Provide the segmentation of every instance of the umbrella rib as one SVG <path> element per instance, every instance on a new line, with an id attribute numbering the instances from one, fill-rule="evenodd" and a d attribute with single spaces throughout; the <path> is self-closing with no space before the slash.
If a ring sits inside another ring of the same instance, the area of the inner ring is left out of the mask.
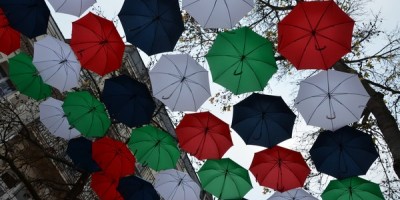
<path id="1" fill-rule="evenodd" d="M 206 21 L 204 25 L 206 27 L 211 17 L 214 12 L 214 10 L 216 6 L 216 4 L 218 0 L 214 0 L 214 4 Z"/>
<path id="2" fill-rule="evenodd" d="M 260 90 L 263 90 L 264 87 L 263 86 L 259 79 L 257 78 L 257 74 L 251 66 L 249 62 L 246 60 L 245 61 L 248 67 L 253 73 L 256 78 L 257 81 L 260 87 Z"/>
<path id="3" fill-rule="evenodd" d="M 301 100 L 298 100 L 295 104 L 297 105 L 303 102 L 304 101 L 309 100 L 307 99 L 311 99 L 317 97 L 325 97 L 328 95 L 324 94 L 320 94 L 318 95 L 308 96 L 308 97 Z"/>
<path id="4" fill-rule="evenodd" d="M 328 6 L 326 7 L 318 21 L 315 27 L 315 30 L 319 28 L 318 27 L 320 23 L 321 22 L 323 17 L 326 15 L 327 11 L 334 3 L 333 1 L 330 1 Z"/>
<path id="5" fill-rule="evenodd" d="M 176 70 L 179 74 L 180 77 L 185 77 L 186 73 L 182 74 L 182 73 L 177 65 L 167 56 L 164 57 L 174 66 Z M 187 65 L 186 63 L 185 72 L 186 72 Z"/>
<path id="6" fill-rule="evenodd" d="M 62 59 L 62 57 L 58 52 L 53 49 L 49 48 L 51 47 L 45 46 L 37 42 L 36 45 L 40 46 L 47 49 L 51 51 L 60 59 Z"/>
<path id="7" fill-rule="evenodd" d="M 358 120 L 358 117 L 346 106 L 341 102 L 334 97 L 332 97 L 332 99 L 339 103 L 341 105 L 354 116 L 355 119 Z"/>
<path id="8" fill-rule="evenodd" d="M 304 49 L 303 49 L 301 54 L 300 61 L 299 60 L 298 64 L 300 67 L 301 63 L 303 60 L 304 55 L 308 46 L 309 46 L 310 42 L 313 37 L 311 36 L 310 36 L 305 46 L 304 45 Z"/>
<path id="9" fill-rule="evenodd" d="M 209 94 L 211 93 L 206 89 L 208 88 L 203 87 L 205 86 L 201 84 L 194 81 L 190 79 L 186 79 L 186 82 L 189 82 L 193 84 L 199 85 L 201 87 Z M 191 88 L 189 86 L 186 87 Z M 187 84 L 189 83 L 185 83 Z"/>
<path id="10" fill-rule="evenodd" d="M 97 39 L 102 40 L 102 35 L 98 34 L 98 33 L 82 24 L 75 22 L 72 23 L 75 25 L 77 25 L 84 28 L 84 29 L 88 30 L 93 33 L 93 35 L 97 36 Z"/>
<path id="11" fill-rule="evenodd" d="M 324 102 L 329 98 L 327 97 L 326 97 L 322 100 L 321 101 L 316 107 L 312 113 L 310 117 L 307 121 L 307 124 L 310 122 L 314 115 L 316 111 L 322 104 Z"/>
<path id="12" fill-rule="evenodd" d="M 351 51 L 351 48 L 346 47 L 342 44 L 338 42 L 337 41 L 330 38 L 320 33 L 316 33 L 319 35 L 321 35 L 319 36 L 329 40 L 334 43 L 335 43 L 340 46 L 349 51 Z"/>
<path id="13" fill-rule="evenodd" d="M 225 39 L 236 51 L 240 56 L 242 54 L 238 48 L 237 50 L 237 47 L 223 34 L 225 33 L 222 33 L 220 34 L 221 38 Z"/>
<path id="14" fill-rule="evenodd" d="M 165 87 L 161 89 L 157 92 L 154 92 L 154 96 L 155 96 L 162 92 L 168 88 L 178 83 L 178 84 L 173 91 L 169 96 L 165 97 L 165 98 L 169 99 L 166 97 L 171 97 L 172 95 L 176 90 L 179 86 L 179 85 L 183 85 L 179 83 L 180 81 L 178 80 L 170 84 L 165 86 Z"/>
<path id="15" fill-rule="evenodd" d="M 350 80 L 350 79 L 356 77 L 354 76 L 358 76 L 354 74 L 355 75 L 351 75 L 342 81 L 334 87 L 331 91 L 331 93 L 333 93 L 340 87 L 338 86 L 342 86 L 340 85 L 347 81 Z M 358 77 L 357 78 L 358 80 Z"/>
<path id="16" fill-rule="evenodd" d="M 218 76 L 214 78 L 214 82 L 215 81 L 221 77 L 223 75 L 230 69 L 236 65 L 236 64 L 240 62 L 240 60 L 238 60 L 230 66 L 225 69 L 225 71 Z"/>
<path id="17" fill-rule="evenodd" d="M 224 3 L 226 7 L 227 13 L 228 11 L 229 21 L 230 27 L 233 27 L 234 25 L 232 22 L 232 20 L 231 13 L 227 4 L 226 0 L 224 0 Z"/>
<path id="18" fill-rule="evenodd" d="M 330 90 L 327 91 L 323 89 L 323 88 L 316 84 L 311 82 L 303 81 L 302 82 L 302 83 L 311 85 L 322 91 L 323 93 L 327 95 L 327 94 L 329 91 Z"/>

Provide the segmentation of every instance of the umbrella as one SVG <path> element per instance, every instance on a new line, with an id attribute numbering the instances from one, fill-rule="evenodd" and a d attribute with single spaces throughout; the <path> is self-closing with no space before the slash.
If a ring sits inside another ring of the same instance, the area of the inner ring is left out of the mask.
<path id="1" fill-rule="evenodd" d="M 244 27 L 235 30 L 219 33 L 214 43 L 206 56 L 211 72 L 214 83 L 215 82 L 226 88 L 235 94 L 240 94 L 255 91 L 262 91 L 267 84 L 268 81 L 277 70 L 277 66 L 275 61 L 273 47 L 271 42 L 254 32 L 249 27 Z"/>
<path id="2" fill-rule="evenodd" d="M 139 0 L 126 0 L 123 5 L 121 10 L 118 15 L 126 35 L 127 41 L 138 47 L 148 55 L 152 55 L 173 50 L 178 40 L 184 29 L 184 27 L 178 1 L 176 0 L 145 0 L 147 1 Z"/>
<path id="3" fill-rule="evenodd" d="M 174 168 L 169 170 L 162 171 L 155 175 L 156 180 L 155 184 L 155 188 L 162 197 L 166 200 L 200 200 L 200 193 L 201 189 L 197 183 L 193 181 L 189 174 L 175 170 Z"/>
<path id="4" fill-rule="evenodd" d="M 208 71 L 202 67 L 192 58 L 187 54 L 180 54 L 178 55 L 163 55 L 153 69 L 149 72 L 154 96 L 174 111 L 195 111 L 211 96 L 208 75 Z"/>
<path id="5" fill-rule="evenodd" d="M 89 8 L 95 3 L 96 3 L 96 0 L 48 0 L 50 4 L 54 9 L 56 12 L 68 14 L 73 15 L 78 17 L 80 16 Z"/>
<path id="6" fill-rule="evenodd" d="M 332 176 L 339 179 L 366 174 L 373 162 L 377 159 L 379 155 L 375 148 L 374 143 L 370 135 L 349 126 L 346 126 L 333 132 L 331 131 L 325 131 L 321 132 L 310 150 L 311 157 L 318 171 Z"/>
<path id="7" fill-rule="evenodd" d="M 32 63 L 32 58 L 24 53 L 20 53 L 9 60 L 9 77 L 12 82 L 21 93 L 26 95 L 36 100 L 40 100 L 50 96 L 51 94 L 51 87 L 43 82 L 43 80 L 39 73 L 35 67 Z"/>
<path id="8" fill-rule="evenodd" d="M 106 80 L 103 91 L 101 95 L 101 99 L 104 103 L 111 117 L 124 124 L 130 127 L 138 126 L 150 123 L 155 109 L 155 104 L 151 95 L 146 85 L 135 80 L 126 75 L 122 75 L 117 77 L 111 78 Z"/>
<path id="9" fill-rule="evenodd" d="M 260 185 L 268 187 L 278 191 L 282 192 L 293 189 L 298 187 L 302 187 L 307 177 L 310 172 L 310 169 L 307 165 L 300 153 L 292 150 L 277 146 L 255 153 L 253 160 L 250 167 L 250 171 L 253 173 Z"/>
<path id="10" fill-rule="evenodd" d="M 296 188 L 296 189 L 289 190 L 287 191 L 282 193 L 277 191 L 267 200 L 316 200 L 318 199 L 314 197 L 308 193 L 304 190 L 300 188 Z"/>
<path id="11" fill-rule="evenodd" d="M 66 152 L 73 162 L 76 168 L 82 171 L 88 172 L 90 173 L 100 171 L 101 169 L 97 163 L 92 159 L 92 141 L 89 140 L 83 137 L 77 137 L 79 138 L 74 138 L 68 141 L 68 146 Z"/>
<path id="12" fill-rule="evenodd" d="M 194 17 L 199 24 L 204 28 L 233 28 L 247 13 L 253 9 L 254 5 L 254 0 L 232 0 L 228 1 L 218 0 L 182 0 L 182 9 L 186 10 L 190 15 Z"/>
<path id="13" fill-rule="evenodd" d="M 45 38 L 39 41 L 34 43 L 34 51 L 33 64 L 35 65 L 44 81 L 46 83 L 56 88 L 62 92 L 69 90 L 74 87 L 77 87 L 79 79 L 81 66 L 75 55 L 69 45 L 61 41 L 56 39 L 51 36 L 46 36 Z"/>
<path id="14" fill-rule="evenodd" d="M 130 176 L 124 177 L 119 180 L 119 183 L 117 189 L 119 193 L 123 196 L 124 200 L 160 200 L 160 196 L 157 193 L 152 184 L 138 177 L 131 175 L 133 176 Z"/>
<path id="15" fill-rule="evenodd" d="M 41 35 L 46 34 L 50 13 L 50 12 L 44 0 L 1 0 L 0 5 L 9 21 L 11 27 L 30 38 L 33 38 Z"/>
<path id="16" fill-rule="evenodd" d="M 315 75 L 300 82 L 300 88 L 297 96 L 295 100 L 295 106 L 303 117 L 307 124 L 317 126 L 329 130 L 335 130 L 344 126 L 350 123 L 358 121 L 370 97 L 359 80 L 358 75 L 330 70 L 327 71 L 323 71 Z"/>
<path id="17" fill-rule="evenodd" d="M 47 100 L 40 103 L 39 107 L 40 113 L 39 112 L 40 118 L 40 120 L 50 132 L 51 133 L 58 137 L 61 137 L 67 140 L 74 138 L 80 135 L 79 131 L 74 128 L 71 127 L 62 108 L 62 106 L 63 102 L 56 99 L 50 97 Z"/>
<path id="18" fill-rule="evenodd" d="M 347 53 L 351 51 L 351 43 L 354 21 L 336 5 L 335 1 L 299 1 L 297 5 L 287 16 L 278 23 L 278 52 L 287 59 L 298 69 L 328 69 L 342 57 Z"/>
<path id="19" fill-rule="evenodd" d="M 323 200 L 350 200 L 348 199 L 355 200 L 384 200 L 384 198 L 378 184 L 369 181 L 358 177 L 354 177 L 341 180 L 332 180 L 324 191 L 321 196 Z"/>
<path id="20" fill-rule="evenodd" d="M 88 14 L 76 21 L 72 25 L 72 35 L 70 43 L 73 50 L 77 56 L 80 62 L 83 67 L 96 73 L 102 76 L 115 70 L 119 69 L 122 63 L 122 59 L 124 52 L 125 46 L 112 21 L 107 20 L 92 13 L 88 13 Z"/>
<path id="21" fill-rule="evenodd" d="M 286 104 L 280 96 L 274 96 L 255 93 L 233 106 L 232 128 L 238 133 L 245 142 L 247 144 L 257 145 L 267 147 L 271 147 L 291 137 L 294 123 L 296 116 Z"/>
<path id="22" fill-rule="evenodd" d="M 62 106 L 62 107 L 71 126 L 75 128 L 79 131 L 85 136 L 90 137 L 100 137 L 104 136 L 108 129 L 111 124 L 110 120 L 106 112 L 104 105 L 88 92 L 86 90 L 81 92 L 73 92 L 67 93 L 67 95 Z"/>
<path id="23" fill-rule="evenodd" d="M 4 54 L 8 55 L 20 48 L 20 33 L 13 29 L 9 24 L 8 20 L 5 15 L 2 9 L 0 7 L 0 52 L 4 53 Z"/>
<path id="24" fill-rule="evenodd" d="M 134 154 L 139 162 L 157 171 L 162 170 L 175 168 L 177 162 L 180 156 L 180 152 L 177 146 L 177 143 L 173 137 L 167 133 L 161 130 L 150 125 L 142 127 L 133 130 L 128 144 L 129 148 Z"/>
<path id="25" fill-rule="evenodd" d="M 176 132 L 180 147 L 197 158 L 201 160 L 206 159 L 220 159 L 233 144 L 232 139 L 230 133 L 229 125 L 209 112 L 201 112 L 199 113 L 185 114 L 185 115 L 176 128 Z"/>
<path id="26" fill-rule="evenodd" d="M 92 158 L 95 160 L 105 173 L 107 175 L 113 178 L 118 178 L 133 174 L 135 171 L 135 162 L 136 162 L 135 158 L 124 143 L 121 142 L 108 137 L 104 137 L 93 142 L 92 147 Z"/>
<path id="27" fill-rule="evenodd" d="M 92 178 L 90 186 L 95 192 L 101 200 L 124 200 L 120 193 L 117 190 L 118 182 L 119 184 L 118 179 L 111 177 L 107 176 L 104 172 L 96 172 L 92 174 Z"/>
<path id="28" fill-rule="evenodd" d="M 207 160 L 199 170 L 198 175 L 203 189 L 212 194 L 220 199 L 239 199 L 245 196 L 248 191 L 253 188 L 250 180 L 248 171 L 229 158 L 224 158 L 219 160 Z"/>

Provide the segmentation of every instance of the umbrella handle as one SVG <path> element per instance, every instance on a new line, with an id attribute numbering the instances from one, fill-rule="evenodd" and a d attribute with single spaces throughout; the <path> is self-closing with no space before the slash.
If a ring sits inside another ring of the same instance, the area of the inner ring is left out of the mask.
<path id="1" fill-rule="evenodd" d="M 234 76 L 240 75 L 244 72 L 243 71 L 237 72 L 237 69 L 236 69 L 233 74 L 236 75 Z"/>
<path id="2" fill-rule="evenodd" d="M 172 94 L 166 97 L 164 96 L 162 96 L 162 100 L 163 98 L 165 100 L 170 98 Z"/>
<path id="3" fill-rule="evenodd" d="M 325 49 L 326 49 L 327 46 L 325 44 L 323 47 L 319 47 L 319 44 L 318 46 L 316 45 L 315 44 L 315 49 L 319 51 L 321 51 Z"/>
<path id="4" fill-rule="evenodd" d="M 335 111 L 334 113 L 333 111 L 333 116 L 332 117 L 327 115 L 326 118 L 330 120 L 337 118 L 336 117 Z"/>

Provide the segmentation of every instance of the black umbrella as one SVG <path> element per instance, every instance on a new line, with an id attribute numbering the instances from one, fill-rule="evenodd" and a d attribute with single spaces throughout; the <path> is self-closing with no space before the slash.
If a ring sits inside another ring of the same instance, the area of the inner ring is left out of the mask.
<path id="1" fill-rule="evenodd" d="M 160 197 L 154 188 L 152 184 L 142 179 L 132 175 L 130 176 L 124 177 L 120 179 L 119 184 L 117 188 L 118 192 L 122 195 L 125 200 L 158 200 L 161 198 Z"/>
<path id="2" fill-rule="evenodd" d="M 92 158 L 92 141 L 89 140 L 83 137 L 80 137 L 69 140 L 68 145 L 66 152 L 73 162 L 76 168 L 82 171 L 91 173 L 93 172 L 100 171 L 101 169 L 98 165 Z"/>

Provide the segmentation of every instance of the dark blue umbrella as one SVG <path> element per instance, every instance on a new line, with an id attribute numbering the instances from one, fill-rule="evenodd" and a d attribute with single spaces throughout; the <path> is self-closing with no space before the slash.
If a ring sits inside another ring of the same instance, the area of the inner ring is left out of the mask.
<path id="1" fill-rule="evenodd" d="M 11 26 L 18 31 L 23 34 L 30 38 L 36 37 L 40 35 L 46 34 L 49 18 L 50 12 L 44 0 L 0 0 L 0 8 L 2 8 Z"/>
<path id="2" fill-rule="evenodd" d="M 93 172 L 100 171 L 101 169 L 98 165 L 92 158 L 92 141 L 89 140 L 83 137 L 80 137 L 69 140 L 68 145 L 66 152 L 67 154 L 72 160 L 77 169 L 82 171 L 91 173 Z"/>
<path id="3" fill-rule="evenodd" d="M 155 108 L 155 104 L 153 99 L 149 91 L 145 85 L 125 75 L 122 75 L 117 77 L 111 78 L 106 80 L 103 92 L 101 95 L 101 99 L 105 105 L 111 117 L 112 118 L 130 127 L 134 127 L 142 125 L 147 124 L 151 121 Z"/>
<path id="4" fill-rule="evenodd" d="M 143 51 L 150 56 L 159 53 L 173 50 L 184 29 L 183 21 L 178 2 L 178 0 L 125 0 L 122 8 L 119 14 L 118 14 L 127 37 L 127 41 L 138 47 Z"/>
<path id="5" fill-rule="evenodd" d="M 280 96 L 273 96 L 254 93 L 245 99 L 233 106 L 233 111 L 232 128 L 239 134 L 246 144 L 257 145 L 267 147 L 271 147 L 287 139 L 291 138 L 294 123 L 296 116 L 286 104 Z"/>
<path id="6" fill-rule="evenodd" d="M 144 180 L 133 175 L 125 177 L 124 177 L 120 179 L 119 184 L 117 188 L 118 192 L 122 195 L 125 200 L 158 200 L 161 198 L 160 197 L 154 188 L 152 184 Z"/>
<path id="7" fill-rule="evenodd" d="M 348 126 L 346 126 L 333 132 L 331 131 L 325 131 L 321 132 L 314 144 L 310 150 L 311 157 L 318 171 L 332 176 L 339 179 L 366 174 L 371 165 L 376 159 L 378 155 L 373 142 L 371 136 L 363 132 Z"/>

